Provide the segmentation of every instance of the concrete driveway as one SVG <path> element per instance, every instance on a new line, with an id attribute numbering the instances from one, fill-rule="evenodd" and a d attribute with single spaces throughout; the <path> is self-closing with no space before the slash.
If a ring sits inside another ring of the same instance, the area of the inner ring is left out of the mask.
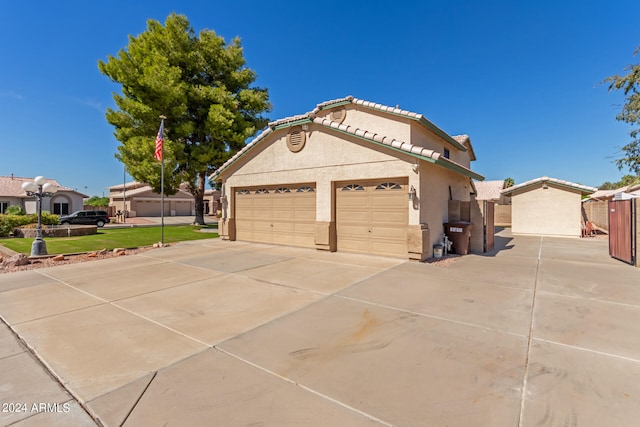
<path id="1" fill-rule="evenodd" d="M 608 258 L 607 241 L 513 236 L 503 230 L 496 238 L 499 249 L 487 256 L 470 255 L 447 267 L 384 258 L 209 239 L 172 246 L 122 258 L 0 275 L 0 355 L 0 425 L 68 425 L 149 426 L 153 425 L 354 426 L 636 426 L 640 417 L 640 270 Z"/>

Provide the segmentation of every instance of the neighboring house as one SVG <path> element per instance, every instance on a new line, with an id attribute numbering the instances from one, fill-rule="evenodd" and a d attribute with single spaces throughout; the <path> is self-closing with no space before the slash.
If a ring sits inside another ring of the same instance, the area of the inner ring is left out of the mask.
<path id="1" fill-rule="evenodd" d="M 109 205 L 114 212 L 126 210 L 129 217 L 157 217 L 162 215 L 161 208 L 161 194 L 155 193 L 148 184 L 136 182 L 128 182 L 130 183 L 116 185 L 109 188 Z M 174 195 L 164 195 L 164 216 L 191 216 L 195 215 L 195 202 L 193 196 L 187 191 L 184 184 Z M 209 214 L 214 215 L 219 208 L 220 191 L 216 190 L 205 190 L 205 214 Z"/>
<path id="2" fill-rule="evenodd" d="M 637 197 L 640 192 L 640 184 L 636 184 L 632 185 L 626 186 L 611 190 L 598 190 L 589 196 L 588 200 L 604 201 L 608 201 L 616 199 L 625 199 L 633 197 Z"/>
<path id="3" fill-rule="evenodd" d="M 619 200 L 628 199 L 636 197 L 640 197 L 640 184 L 635 184 L 610 190 L 598 190 L 592 194 L 587 198 L 583 199 L 583 212 L 586 219 L 595 225 L 602 231 L 608 232 L 609 228 L 609 218 L 610 214 L 609 207 L 609 202 L 613 200 Z"/>
<path id="4" fill-rule="evenodd" d="M 27 196 L 21 185 L 26 182 L 33 182 L 34 178 L 17 177 L 12 175 L 10 176 L 0 176 L 0 213 L 4 213 L 9 206 L 17 205 L 22 207 L 26 213 L 37 213 L 36 198 Z M 55 179 L 47 179 L 47 182 L 52 184 L 58 187 L 58 191 L 51 197 L 44 197 L 42 203 L 42 209 L 49 212 L 60 215 L 67 214 L 83 209 L 83 202 L 88 196 L 70 188 L 60 185 Z"/>
<path id="5" fill-rule="evenodd" d="M 550 235 L 572 237 L 580 237 L 582 233 L 583 221 L 581 206 L 581 197 L 594 193 L 596 188 L 548 177 L 540 177 L 502 190 L 502 194 L 511 196 L 512 202 L 512 233 L 519 234 Z"/>
<path id="6" fill-rule="evenodd" d="M 210 180 L 222 182 L 222 217 L 219 222 L 222 239 L 272 243 L 337 251 L 365 253 L 416 259 L 424 259 L 432 254 L 433 245 L 442 241 L 444 229 L 442 224 L 448 221 L 449 200 L 470 202 L 473 185 L 470 179 L 481 180 L 485 179 L 470 169 L 470 164 L 475 158 L 469 136 L 451 137 L 419 114 L 350 97 L 321 103 L 311 112 L 273 122 L 257 137 L 211 175 Z"/>

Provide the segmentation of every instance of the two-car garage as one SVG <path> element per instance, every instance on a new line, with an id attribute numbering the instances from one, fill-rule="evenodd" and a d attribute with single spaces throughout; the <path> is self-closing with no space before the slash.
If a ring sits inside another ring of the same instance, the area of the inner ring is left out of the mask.
<path id="1" fill-rule="evenodd" d="M 333 183 L 334 198 L 335 236 L 338 251 L 405 257 L 407 253 L 407 226 L 408 220 L 407 177 L 395 179 L 364 180 Z M 315 247 L 316 199 L 317 192 L 315 182 L 283 185 L 239 188 L 234 189 L 235 201 L 236 239 L 246 241 L 281 244 L 302 247 Z"/>

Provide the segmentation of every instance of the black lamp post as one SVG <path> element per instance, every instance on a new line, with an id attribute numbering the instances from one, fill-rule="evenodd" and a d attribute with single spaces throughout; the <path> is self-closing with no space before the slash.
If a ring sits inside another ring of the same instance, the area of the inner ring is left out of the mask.
<path id="1" fill-rule="evenodd" d="M 47 255 L 46 244 L 42 236 L 42 197 L 50 197 L 59 190 L 55 185 L 48 183 L 46 178 L 42 176 L 39 176 L 34 179 L 34 182 L 26 182 L 21 185 L 29 197 L 36 197 L 37 205 L 38 220 L 35 241 L 32 243 L 31 256 L 36 256 Z"/>

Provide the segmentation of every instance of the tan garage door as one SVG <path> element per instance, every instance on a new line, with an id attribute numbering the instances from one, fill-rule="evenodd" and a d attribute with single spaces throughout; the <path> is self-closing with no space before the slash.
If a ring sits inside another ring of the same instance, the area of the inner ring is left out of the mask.
<path id="1" fill-rule="evenodd" d="M 306 247 L 315 247 L 315 235 L 316 201 L 315 184 L 291 184 L 265 187 L 235 188 L 235 200 L 236 236 L 238 240 Z"/>
<path id="2" fill-rule="evenodd" d="M 158 217 L 162 216 L 161 209 L 160 210 L 161 204 L 160 200 L 137 200 L 133 205 L 132 210 L 136 212 L 136 216 L 141 217 Z M 169 202 L 165 200 L 165 210 L 164 215 L 166 216 L 170 215 Z"/>
<path id="3" fill-rule="evenodd" d="M 188 201 L 176 201 L 174 204 L 175 215 L 180 216 L 188 216 L 192 215 L 192 202 Z"/>
<path id="4" fill-rule="evenodd" d="M 338 251 L 344 251 L 403 257 L 407 257 L 408 194 L 406 178 L 369 181 L 353 181 L 336 184 L 336 215 L 337 247 Z"/>

